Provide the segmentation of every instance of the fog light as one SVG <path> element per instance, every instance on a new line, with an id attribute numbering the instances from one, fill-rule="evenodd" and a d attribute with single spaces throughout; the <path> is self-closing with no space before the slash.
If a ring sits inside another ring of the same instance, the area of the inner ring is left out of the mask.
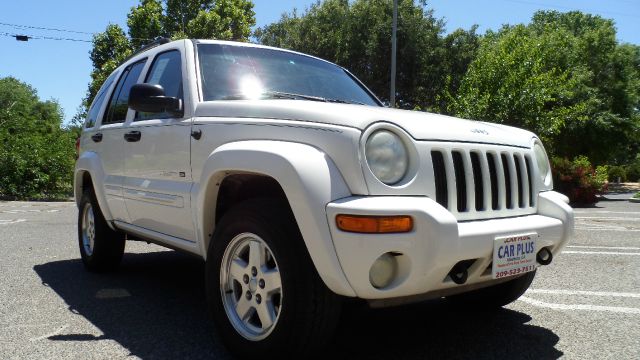
<path id="1" fill-rule="evenodd" d="M 370 282 L 375 288 L 379 289 L 384 288 L 391 284 L 391 283 L 396 276 L 398 265 L 397 261 L 395 256 L 390 253 L 385 253 L 378 258 L 373 264 L 370 270 Z"/>

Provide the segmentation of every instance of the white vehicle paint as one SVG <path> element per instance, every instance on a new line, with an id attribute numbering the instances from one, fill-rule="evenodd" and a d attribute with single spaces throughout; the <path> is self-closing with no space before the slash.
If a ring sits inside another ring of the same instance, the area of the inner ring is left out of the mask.
<path id="1" fill-rule="evenodd" d="M 553 191 L 550 176 L 540 168 L 549 164 L 536 136 L 525 130 L 427 113 L 383 108 L 375 97 L 353 77 L 349 81 L 372 101 L 373 106 L 339 103 L 283 93 L 272 99 L 239 99 L 232 97 L 208 101 L 209 93 L 223 87 L 228 73 L 215 74 L 214 80 L 204 78 L 201 61 L 198 50 L 201 45 L 230 50 L 258 49 L 275 54 L 300 54 L 248 44 L 213 41 L 180 40 L 150 48 L 133 56 L 118 68 L 97 95 L 82 135 L 75 173 L 75 195 L 80 207 L 85 192 L 90 190 L 109 228 L 208 259 L 217 222 L 242 200 L 266 196 L 281 197 L 291 212 L 314 268 L 325 286 L 335 294 L 375 301 L 403 303 L 417 297 L 437 297 L 463 293 L 505 282 L 491 277 L 494 238 L 534 233 L 537 251 L 547 251 L 546 260 L 559 253 L 573 235 L 574 216 L 566 197 Z M 406 166 L 401 181 L 388 185 L 377 178 L 367 157 L 367 141 L 374 132 L 389 131 L 406 151 Z M 166 86 L 179 88 L 175 111 L 147 114 L 125 107 L 132 84 L 167 80 Z M 370 219 L 399 216 L 411 217 L 411 228 L 400 233 L 364 233 L 340 228 L 337 218 L 340 214 Z M 389 283 L 374 286 L 372 275 L 381 258 L 394 266 Z M 94 224 L 81 224 L 81 235 L 93 237 Z M 332 64 L 307 56 L 300 58 L 336 70 Z M 254 281 L 248 298 L 258 290 Z M 464 271 L 464 280 L 452 277 Z M 270 331 L 253 339 L 262 340 Z M 228 66 L 244 65 L 237 60 Z"/>

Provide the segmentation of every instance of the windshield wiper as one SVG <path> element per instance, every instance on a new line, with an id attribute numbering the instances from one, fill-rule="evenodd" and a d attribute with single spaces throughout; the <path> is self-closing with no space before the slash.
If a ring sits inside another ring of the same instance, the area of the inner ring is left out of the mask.
<path id="1" fill-rule="evenodd" d="M 316 96 L 285 92 L 277 91 L 268 91 L 263 93 L 263 97 L 270 99 L 296 99 L 316 101 L 323 102 L 327 102 L 326 98 Z"/>
<path id="2" fill-rule="evenodd" d="M 270 91 L 263 93 L 266 97 L 275 98 L 298 99 L 316 101 L 334 103 L 355 104 L 364 105 L 366 104 L 356 101 L 352 101 L 340 99 L 327 98 L 316 96 L 300 94 L 295 93 L 291 93 L 276 91 Z"/>
<path id="3" fill-rule="evenodd" d="M 277 91 L 267 91 L 261 94 L 260 99 L 280 99 L 303 100 L 308 100 L 313 101 L 334 103 L 355 104 L 363 105 L 365 104 L 360 102 L 354 101 L 350 101 L 339 99 L 326 98 L 322 97 L 302 94 L 292 93 Z M 248 99 L 248 97 L 244 94 L 235 94 L 224 97 L 222 100 L 239 100 Z"/>
<path id="4" fill-rule="evenodd" d="M 348 100 L 336 99 L 326 98 L 325 100 L 326 102 L 335 103 L 352 104 L 363 105 L 367 105 L 363 103 L 358 101 L 352 100 Z"/>

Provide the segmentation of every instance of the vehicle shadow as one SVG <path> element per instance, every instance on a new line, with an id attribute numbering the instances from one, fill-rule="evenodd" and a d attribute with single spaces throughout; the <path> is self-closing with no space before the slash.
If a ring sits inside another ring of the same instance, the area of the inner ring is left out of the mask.
<path id="1" fill-rule="evenodd" d="M 388 309 L 364 309 L 344 315 L 335 342 L 334 358 L 339 359 L 538 359 L 557 359 L 564 353 L 554 348 L 560 338 L 550 330 L 542 327 L 526 324 L 531 320 L 530 316 L 516 311 L 505 309 L 484 313 L 455 309 L 443 300 L 433 300 L 417 304 Z"/>
<path id="2" fill-rule="evenodd" d="M 204 263 L 196 258 L 173 251 L 163 251 L 143 254 L 126 254 L 118 271 L 106 274 L 94 274 L 86 271 L 80 259 L 51 262 L 34 266 L 34 270 L 41 278 L 43 285 L 50 287 L 65 301 L 71 311 L 84 317 L 102 331 L 104 335 L 97 337 L 91 334 L 62 334 L 49 337 L 51 341 L 91 341 L 111 339 L 128 349 L 131 355 L 146 359 L 231 359 L 221 342 L 210 335 L 216 332 L 209 320 L 206 307 L 204 285 Z"/>
<path id="3" fill-rule="evenodd" d="M 52 341 L 94 341 L 109 339 L 116 341 L 133 355 L 141 358 L 230 359 L 207 316 L 204 287 L 204 263 L 198 259 L 172 251 L 141 254 L 126 254 L 119 271 L 109 274 L 92 274 L 85 271 L 79 259 L 50 262 L 33 267 L 44 284 L 56 292 L 69 306 L 69 310 L 84 317 L 102 331 L 103 335 L 64 333 L 48 337 Z M 492 314 L 461 312 L 451 308 L 443 301 L 437 300 L 410 306 L 376 310 L 354 307 L 344 314 L 334 340 L 327 350 L 327 357 L 334 358 L 365 359 L 483 358 L 541 359 L 558 358 L 563 354 L 554 348 L 559 339 L 551 330 L 526 324 L 531 318 L 525 314 L 509 310 L 503 310 Z"/>

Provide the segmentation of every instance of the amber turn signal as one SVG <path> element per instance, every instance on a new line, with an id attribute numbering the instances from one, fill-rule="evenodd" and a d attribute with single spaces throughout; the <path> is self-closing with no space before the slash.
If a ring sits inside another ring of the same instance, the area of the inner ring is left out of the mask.
<path id="1" fill-rule="evenodd" d="M 413 231 L 413 219 L 409 216 L 371 216 L 349 215 L 341 214 L 336 216 L 336 223 L 338 228 L 342 231 L 360 233 L 401 233 Z"/>

